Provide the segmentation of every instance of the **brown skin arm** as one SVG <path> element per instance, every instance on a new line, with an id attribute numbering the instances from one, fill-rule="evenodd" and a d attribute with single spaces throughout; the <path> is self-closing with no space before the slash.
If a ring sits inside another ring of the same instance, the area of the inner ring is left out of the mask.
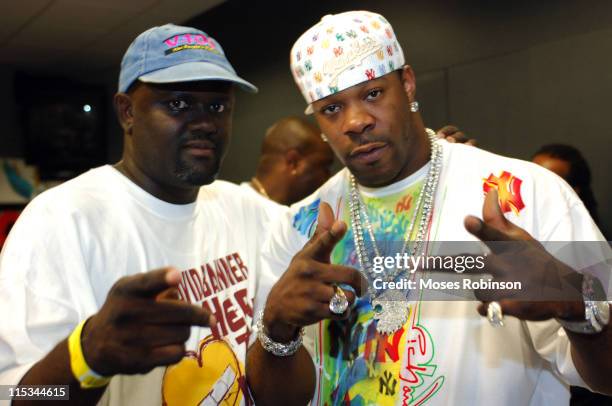
<path id="1" fill-rule="evenodd" d="M 476 296 L 484 303 L 477 308 L 480 314 L 486 317 L 488 301 L 498 301 L 505 315 L 533 321 L 552 319 L 584 320 L 585 310 L 581 292 L 582 276 L 577 272 L 551 255 L 524 230 L 506 219 L 499 206 L 497 192 L 493 190 L 487 193 L 483 207 L 483 220 L 469 215 L 465 220 L 465 226 L 468 231 L 489 246 L 492 253 L 486 260 L 486 272 L 494 276 L 496 280 L 510 280 L 522 282 L 524 297 L 507 298 L 507 293 L 499 291 L 475 291 Z M 602 332 L 590 335 L 574 333 L 566 331 L 570 341 L 572 357 L 578 372 L 592 390 L 612 396 L 612 329 L 609 325 Z M 553 285 L 556 291 L 563 291 L 564 300 L 550 300 L 546 299 L 534 301 L 534 298 L 545 298 L 550 281 L 562 283 Z M 513 243 L 508 245 L 496 244 L 496 242 Z"/>
<path id="2" fill-rule="evenodd" d="M 275 342 L 288 343 L 296 337 L 300 328 L 316 323 L 324 319 L 349 317 L 350 307 L 341 315 L 332 314 L 329 308 L 330 299 L 335 293 L 334 285 L 344 284 L 350 285 L 359 296 L 365 286 L 365 281 L 358 270 L 346 266 L 330 264 L 330 253 L 346 231 L 346 226 L 343 222 L 335 221 L 330 206 L 322 202 L 319 208 L 318 224 L 314 234 L 301 251 L 295 255 L 288 268 L 270 291 L 265 307 L 263 323 L 266 334 Z M 252 392 L 258 405 L 306 405 L 312 398 L 316 381 L 314 365 L 308 353 L 303 346 L 291 357 L 278 357 L 266 351 L 258 341 L 250 348 L 247 355 L 247 378 Z M 345 293 L 350 304 L 355 300 L 355 295 L 347 289 Z"/>
<path id="3" fill-rule="evenodd" d="M 607 395 L 612 396 L 612 380 L 610 378 L 612 371 L 612 330 L 609 325 L 601 332 L 594 335 L 579 334 L 566 331 L 572 345 L 571 349 L 572 359 L 580 375 L 593 391 L 599 392 Z"/>
<path id="4" fill-rule="evenodd" d="M 191 326 L 205 326 L 214 325 L 215 319 L 204 308 L 176 300 L 178 296 L 176 290 L 181 277 L 178 270 L 171 268 L 163 268 L 157 270 L 125 277 L 118 280 L 109 292 L 104 304 L 98 312 L 89 318 L 82 330 L 81 339 L 82 351 L 89 368 L 104 376 L 112 376 L 118 374 L 139 374 L 146 373 L 158 366 L 170 365 L 179 361 L 185 354 L 184 342 L 189 338 Z M 96 404 L 106 388 L 92 389 L 81 389 L 71 370 L 67 338 L 58 344 L 26 373 L 19 384 L 26 385 L 70 385 L 70 401 L 61 401 L 61 405 L 72 404 L 81 405 Z M 21 401 L 14 404 L 30 404 L 31 401 Z"/>
<path id="5" fill-rule="evenodd" d="M 47 401 L 43 403 L 47 404 L 70 405 L 95 405 L 98 401 L 104 392 L 105 387 L 97 389 L 84 390 L 80 388 L 79 382 L 73 376 L 70 366 L 70 358 L 68 348 L 67 339 L 64 339 L 53 348 L 43 359 L 38 362 L 25 374 L 19 385 L 69 385 L 69 400 Z M 13 405 L 39 405 L 40 401 L 28 400 L 14 400 Z"/>
<path id="6" fill-rule="evenodd" d="M 247 358 L 246 370 L 256 372 L 247 372 L 248 382 L 258 405 L 306 405 L 312 398 L 315 386 L 315 374 L 314 367 L 311 357 L 303 346 L 292 356 L 286 357 L 278 357 L 264 350 L 258 339 L 248 351 Z"/>

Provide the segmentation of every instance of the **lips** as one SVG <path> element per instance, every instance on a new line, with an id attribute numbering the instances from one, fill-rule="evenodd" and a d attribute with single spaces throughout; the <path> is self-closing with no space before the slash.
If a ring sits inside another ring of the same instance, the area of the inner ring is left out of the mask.
<path id="1" fill-rule="evenodd" d="M 351 151 L 349 158 L 354 161 L 364 164 L 370 164 L 375 162 L 381 158 L 387 148 L 387 144 L 383 142 L 374 142 L 361 145 Z"/>
<path id="2" fill-rule="evenodd" d="M 197 157 L 212 157 L 215 155 L 216 145 L 212 142 L 208 140 L 192 140 L 183 144 L 181 147 L 183 149 L 190 154 Z"/>

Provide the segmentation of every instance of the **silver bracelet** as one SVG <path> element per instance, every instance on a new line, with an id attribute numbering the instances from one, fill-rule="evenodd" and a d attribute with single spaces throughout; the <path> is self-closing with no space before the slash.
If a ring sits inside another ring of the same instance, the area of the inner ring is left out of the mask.
<path id="1" fill-rule="evenodd" d="M 285 357 L 295 354 L 302 344 L 302 338 L 304 334 L 304 328 L 301 328 L 296 339 L 288 343 L 278 343 L 267 336 L 264 330 L 263 319 L 263 309 L 258 313 L 256 325 L 257 330 L 257 336 L 263 348 L 267 351 L 276 356 Z"/>

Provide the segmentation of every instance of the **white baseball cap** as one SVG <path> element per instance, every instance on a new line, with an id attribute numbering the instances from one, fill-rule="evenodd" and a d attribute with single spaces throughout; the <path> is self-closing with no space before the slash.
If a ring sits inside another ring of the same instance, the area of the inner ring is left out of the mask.
<path id="1" fill-rule="evenodd" d="M 305 114 L 312 114 L 311 103 L 357 84 L 374 79 L 401 68 L 405 63 L 403 52 L 388 21 L 381 15 L 366 11 L 351 11 L 338 14 L 324 16 L 321 21 L 306 31 L 293 45 L 290 56 L 291 70 L 295 81 L 308 104 Z"/>

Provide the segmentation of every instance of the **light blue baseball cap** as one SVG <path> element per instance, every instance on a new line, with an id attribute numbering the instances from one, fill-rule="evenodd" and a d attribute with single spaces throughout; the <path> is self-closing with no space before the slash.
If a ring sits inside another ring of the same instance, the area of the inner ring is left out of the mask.
<path id="1" fill-rule="evenodd" d="M 167 24 L 162 26 L 154 27 L 142 33 L 131 43 L 122 59 L 118 90 L 125 93 L 136 80 L 148 83 L 168 83 L 210 80 L 229 81 L 237 84 L 243 89 L 254 94 L 258 91 L 254 85 L 239 77 L 225 55 L 219 43 L 203 31 L 190 27 Z"/>

